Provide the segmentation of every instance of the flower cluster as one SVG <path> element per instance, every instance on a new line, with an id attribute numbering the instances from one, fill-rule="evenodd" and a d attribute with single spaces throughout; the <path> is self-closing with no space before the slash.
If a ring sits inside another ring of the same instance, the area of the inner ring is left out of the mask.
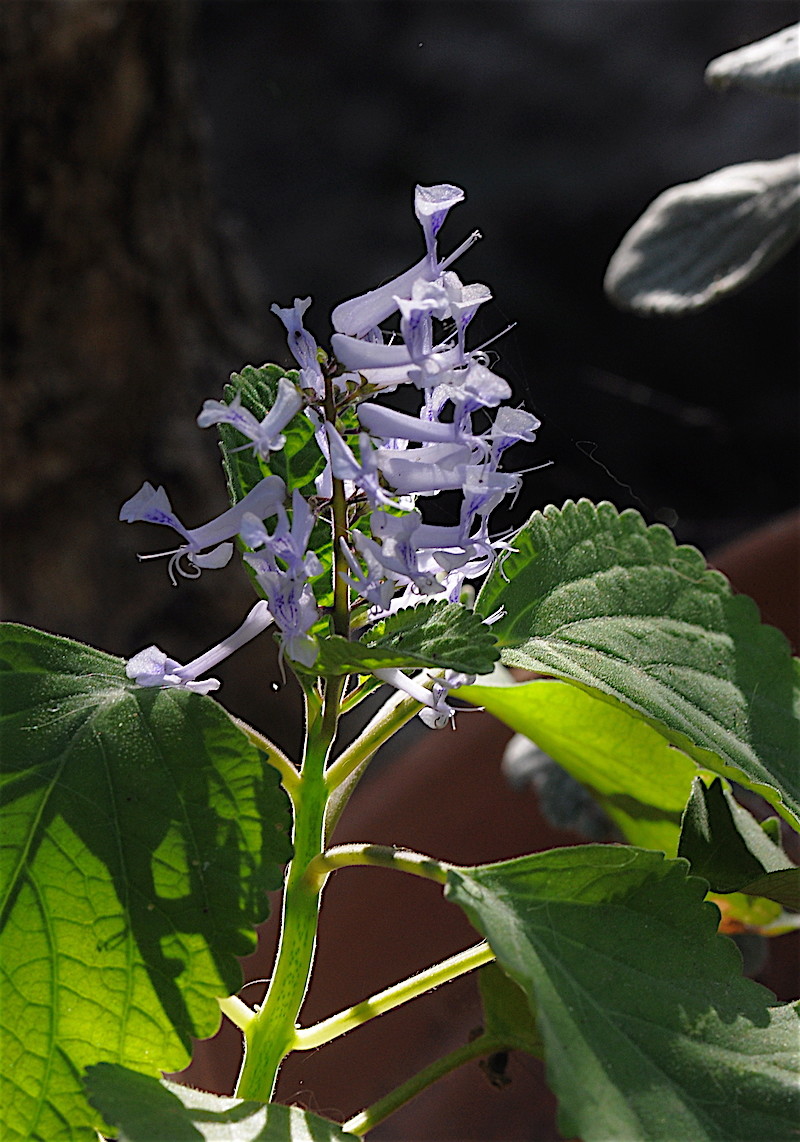
<path id="1" fill-rule="evenodd" d="M 196 677 L 272 621 L 280 633 L 282 654 L 300 667 L 312 670 L 327 626 L 314 590 L 327 569 L 308 545 L 317 516 L 330 517 L 335 547 L 332 572 L 346 581 L 353 605 L 374 620 L 431 596 L 458 603 L 466 580 L 484 575 L 507 544 L 489 534 L 489 516 L 501 501 L 519 489 L 520 475 L 500 470 L 503 455 L 515 442 L 532 442 L 540 423 L 530 412 L 499 405 L 512 395 L 507 382 L 491 370 L 485 352 L 467 349 L 467 329 L 480 306 L 492 298 L 485 284 L 464 284 L 449 267 L 479 236 L 476 232 L 447 257 L 439 257 L 438 234 L 450 209 L 465 197 L 459 188 L 445 184 L 416 188 L 415 209 L 426 242 L 424 258 L 393 280 L 334 308 L 331 356 L 324 353 L 302 323 L 311 299 L 296 299 L 290 308 L 271 307 L 285 327 L 298 372 L 280 379 L 271 408 L 261 420 L 236 396 L 228 403 L 208 399 L 198 417 L 199 427 L 222 424 L 234 427 L 267 472 L 271 455 L 285 447 L 285 430 L 296 417 L 308 417 L 326 464 L 309 499 L 274 474 L 266 475 L 232 508 L 204 526 L 187 530 L 174 514 L 164 491 L 147 484 L 122 507 L 121 518 L 170 525 L 184 541 L 168 553 L 170 576 L 197 577 L 202 569 L 226 565 L 238 537 L 263 599 L 236 634 L 184 668 L 153 646 L 131 659 L 127 672 L 141 684 L 209 690 L 216 681 L 197 683 Z M 449 672 L 425 686 L 396 670 L 375 672 L 380 679 L 406 690 L 424 704 L 427 724 L 443 725 L 453 716 L 446 695 L 466 678 Z M 461 494 L 458 522 L 445 527 L 425 522 L 419 501 L 447 490 Z M 387 407 L 373 398 L 405 384 L 419 390 L 419 412 L 412 414 Z M 337 485 L 347 524 L 335 526 L 330 504 Z M 400 335 L 383 333 L 381 325 L 397 314 Z"/>

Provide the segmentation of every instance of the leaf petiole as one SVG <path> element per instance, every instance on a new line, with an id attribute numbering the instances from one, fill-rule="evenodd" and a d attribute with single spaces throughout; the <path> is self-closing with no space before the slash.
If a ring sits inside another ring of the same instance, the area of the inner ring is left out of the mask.
<path id="1" fill-rule="evenodd" d="M 297 1030 L 293 1046 L 293 1050 L 310 1050 L 323 1045 L 368 1021 L 429 991 L 493 960 L 494 954 L 486 941 L 482 942 L 430 967 L 411 977 L 389 987 L 369 998 L 326 1019 L 311 1027 Z"/>

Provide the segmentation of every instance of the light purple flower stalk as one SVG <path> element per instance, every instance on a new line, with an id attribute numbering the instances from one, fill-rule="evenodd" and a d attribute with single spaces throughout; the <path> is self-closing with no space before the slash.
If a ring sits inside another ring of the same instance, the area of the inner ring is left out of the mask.
<path id="1" fill-rule="evenodd" d="M 266 629 L 273 620 L 266 602 L 260 600 L 251 609 L 242 625 L 224 640 L 184 666 L 169 657 L 156 646 L 151 646 L 134 655 L 126 665 L 126 675 L 143 687 L 179 688 L 204 694 L 219 688 L 220 682 L 216 679 L 196 680 L 198 676 L 213 668 L 235 651 Z"/>

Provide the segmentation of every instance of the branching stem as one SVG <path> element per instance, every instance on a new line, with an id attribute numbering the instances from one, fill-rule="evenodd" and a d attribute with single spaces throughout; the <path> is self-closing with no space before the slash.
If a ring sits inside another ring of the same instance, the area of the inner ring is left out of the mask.
<path id="1" fill-rule="evenodd" d="M 311 1027 L 297 1031 L 294 1043 L 295 1050 L 307 1050 L 316 1048 L 340 1036 L 374 1018 L 470 971 L 494 959 L 494 954 L 486 942 L 482 942 L 430 967 Z"/>
<path id="2" fill-rule="evenodd" d="M 341 1128 L 343 1132 L 363 1136 L 423 1090 L 445 1075 L 472 1060 L 502 1049 L 503 1045 L 495 1036 L 486 1033 L 436 1061 L 384 1097 L 343 1124 Z"/>

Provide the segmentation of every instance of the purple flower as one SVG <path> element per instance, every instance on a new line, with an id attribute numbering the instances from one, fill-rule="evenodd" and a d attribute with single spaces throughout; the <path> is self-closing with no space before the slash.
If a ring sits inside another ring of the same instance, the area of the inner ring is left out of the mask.
<path id="1" fill-rule="evenodd" d="M 139 557 L 147 559 L 170 555 L 168 570 L 173 585 L 177 585 L 175 573 L 187 578 L 197 578 L 203 568 L 218 568 L 227 565 L 233 552 L 233 543 L 227 542 L 239 533 L 242 517 L 249 512 L 262 519 L 275 513 L 282 502 L 286 491 L 284 481 L 278 476 L 269 476 L 260 481 L 241 501 L 204 525 L 187 530 L 174 513 L 164 487 L 156 489 L 148 482 L 121 507 L 119 519 L 129 523 L 141 521 L 171 526 L 187 541 L 176 549 Z M 190 569 L 185 569 L 181 563 L 185 556 Z"/>
<path id="2" fill-rule="evenodd" d="M 196 680 L 199 675 L 214 667 L 240 647 L 263 631 L 273 621 L 268 606 L 264 601 L 259 601 L 251 609 L 242 625 L 224 640 L 185 666 L 170 658 L 156 646 L 151 646 L 133 656 L 128 662 L 126 668 L 126 675 L 143 687 L 179 688 L 205 694 L 219 688 L 220 682 L 216 679 Z"/>

